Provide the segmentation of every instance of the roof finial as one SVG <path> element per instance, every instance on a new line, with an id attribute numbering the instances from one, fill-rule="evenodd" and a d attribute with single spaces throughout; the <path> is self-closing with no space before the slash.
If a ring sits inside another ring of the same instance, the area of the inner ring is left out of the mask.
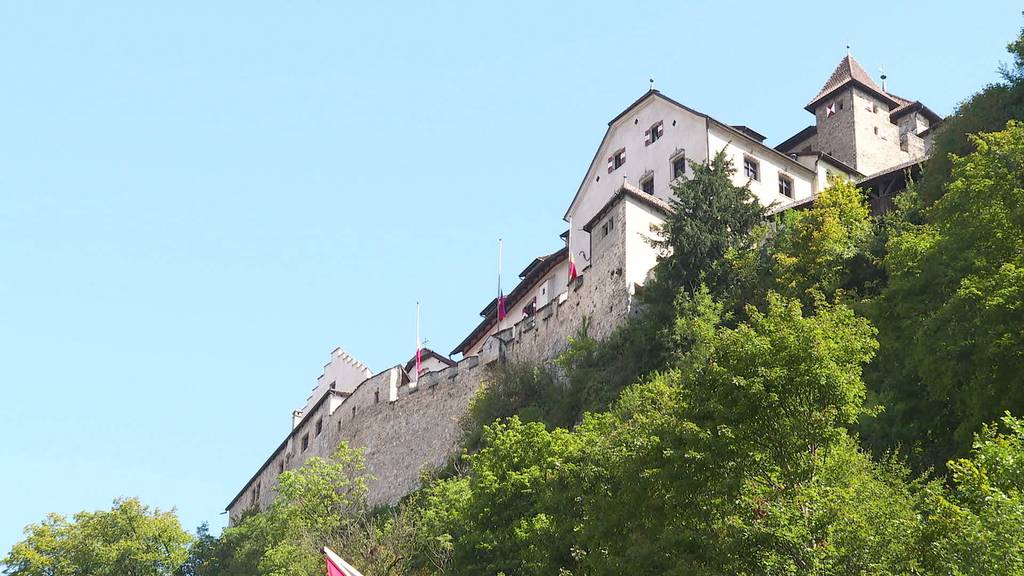
<path id="1" fill-rule="evenodd" d="M 655 80 L 653 76 L 649 78 L 650 87 L 650 91 L 653 91 L 654 89 Z"/>
<path id="2" fill-rule="evenodd" d="M 847 57 L 850 57 L 851 55 L 851 46 L 848 44 L 846 45 Z"/>
<path id="3" fill-rule="evenodd" d="M 887 76 L 884 65 L 880 69 L 881 74 L 880 75 L 882 92 L 886 92 L 886 84 Z"/>

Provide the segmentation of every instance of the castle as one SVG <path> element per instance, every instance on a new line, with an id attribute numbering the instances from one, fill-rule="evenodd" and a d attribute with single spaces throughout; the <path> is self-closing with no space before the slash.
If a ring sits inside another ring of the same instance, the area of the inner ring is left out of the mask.
<path id="1" fill-rule="evenodd" d="M 339 348 L 334 350 L 304 407 L 293 412 L 290 432 L 226 507 L 232 523 L 248 510 L 266 508 L 273 500 L 273 487 L 279 473 L 299 466 L 309 457 L 330 455 L 342 440 L 363 449 L 370 474 L 369 499 L 373 504 L 392 503 L 417 488 L 421 471 L 442 467 L 458 449 L 461 434 L 458 421 L 485 377 L 487 365 L 506 360 L 552 361 L 587 317 L 593 337 L 604 338 L 629 315 L 637 289 L 644 285 L 659 256 L 648 240 L 670 211 L 671 183 L 690 174 L 689 161 L 704 162 L 722 150 L 735 166 L 734 182 L 746 185 L 772 213 L 808 206 L 833 175 L 854 180 L 866 191 L 874 211 L 886 211 L 894 193 L 905 186 L 906 174 L 916 172 L 930 152 L 932 131 L 943 119 L 921 103 L 886 92 L 884 76 L 880 87 L 849 53 L 806 107 L 816 121 L 773 148 L 764 144 L 765 137 L 747 126 L 726 124 L 651 89 L 613 118 L 563 217 L 568 224 L 559 249 L 535 259 L 520 273 L 520 282 L 505 299 L 507 314 L 499 319 L 497 298 L 481 311 L 482 320 L 451 353 L 462 357 L 457 362 L 431 350 L 422 350 L 418 371 L 415 359 L 376 373 Z M 579 275 L 570 281 L 569 267 L 574 265 Z"/>

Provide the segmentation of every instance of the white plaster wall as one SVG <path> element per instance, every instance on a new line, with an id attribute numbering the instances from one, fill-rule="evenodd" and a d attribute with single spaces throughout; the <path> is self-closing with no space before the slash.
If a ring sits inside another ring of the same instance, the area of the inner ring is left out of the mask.
<path id="1" fill-rule="evenodd" d="M 334 383 L 335 389 L 344 392 L 352 392 L 360 383 L 373 375 L 371 370 L 339 347 L 332 351 L 330 361 L 325 365 L 323 374 L 317 379 L 317 383 L 308 399 L 302 412 L 306 413 L 323 395 Z"/>
<path id="2" fill-rule="evenodd" d="M 776 203 L 780 205 L 811 196 L 814 189 L 814 172 L 796 161 L 775 153 L 735 133 L 726 130 L 718 125 L 712 124 L 708 133 L 710 152 L 713 156 L 718 150 L 725 150 L 735 169 L 733 180 L 736 185 L 744 185 L 749 181 L 750 189 L 763 205 L 770 206 Z M 760 163 L 760 179 L 756 181 L 750 180 L 744 175 L 743 166 L 744 154 L 755 158 Z M 793 198 L 778 194 L 778 180 L 780 172 L 793 179 Z"/>
<path id="3" fill-rule="evenodd" d="M 517 324 L 524 319 L 523 309 L 532 298 L 537 296 L 537 309 L 566 291 L 568 283 L 568 260 L 563 260 L 535 283 L 522 299 L 514 303 L 508 303 L 504 320 L 484 334 L 467 348 L 463 355 L 465 357 L 478 354 L 486 341 L 490 336 Z"/>
<path id="4" fill-rule="evenodd" d="M 421 361 L 421 367 L 424 373 L 434 372 L 446 369 L 448 365 L 434 357 L 430 356 L 425 358 Z M 409 379 L 416 380 L 416 368 L 414 362 L 408 373 Z"/>
<path id="5" fill-rule="evenodd" d="M 639 179 L 649 171 L 653 173 L 656 196 L 668 200 L 672 194 L 670 187 L 671 173 L 670 161 L 677 149 L 684 151 L 688 160 L 703 162 L 707 159 L 707 126 L 703 117 L 689 112 L 656 96 L 650 98 L 612 126 L 599 150 L 594 163 L 589 169 L 575 205 L 570 207 L 568 215 L 572 224 L 570 248 L 576 259 L 577 269 L 581 271 L 589 266 L 590 238 L 581 228 L 604 206 L 625 180 L 639 188 Z M 620 148 L 626 148 L 626 163 L 611 174 L 607 173 L 607 157 Z M 647 147 L 644 143 L 644 132 L 658 121 L 663 121 L 663 137 Z"/>
<path id="6" fill-rule="evenodd" d="M 649 239 L 661 237 L 652 227 L 659 226 L 664 223 L 664 218 L 660 213 L 645 205 L 627 196 L 625 210 L 625 279 L 631 296 L 634 292 L 634 286 L 644 284 L 650 271 L 657 264 L 658 252 L 650 243 Z"/>

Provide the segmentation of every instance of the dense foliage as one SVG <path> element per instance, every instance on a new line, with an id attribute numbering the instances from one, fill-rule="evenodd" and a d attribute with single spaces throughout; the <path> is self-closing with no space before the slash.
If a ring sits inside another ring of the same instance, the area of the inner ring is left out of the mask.
<path id="1" fill-rule="evenodd" d="M 923 224 L 904 223 L 890 238 L 884 265 L 890 277 L 888 287 L 869 309 L 881 332 L 882 353 L 871 380 L 886 411 L 869 435 L 877 445 L 913 448 L 912 457 L 922 465 L 941 466 L 947 459 L 967 454 L 972 436 L 984 422 L 995 420 L 1005 410 L 1024 413 L 1024 185 L 1024 126 L 1012 121 L 1005 131 L 974 137 L 976 152 L 953 160 L 952 174 L 944 195 L 923 213 Z"/>
<path id="2" fill-rule="evenodd" d="M 369 575 L 491 575 L 652 574 L 723 575 L 1024 575 L 1024 422 L 1014 415 L 1024 414 L 1024 127 L 1017 99 L 1024 70 L 1024 35 L 1010 46 L 1016 62 L 1001 83 L 967 101 L 936 137 L 939 156 L 926 166 L 924 181 L 900 196 L 896 213 L 872 218 L 861 193 L 851 182 L 833 179 L 811 207 L 769 220 L 748 189 L 731 183 L 732 167 L 720 154 L 675 188 L 675 212 L 662 228 L 661 256 L 637 314 L 603 342 L 589 336 L 586 322 L 554 367 L 508 364 L 498 369 L 473 401 L 465 421 L 465 452 L 396 507 L 369 509 L 361 453 L 342 445 L 330 459 L 315 458 L 280 476 L 271 509 L 246 516 L 216 538 L 201 528 L 189 547 L 172 514 L 150 511 L 134 500 L 117 501 L 111 512 L 81 513 L 71 521 L 55 515 L 30 528 L 5 559 L 5 573 L 25 576 L 95 574 L 209 576 L 312 575 L 324 572 L 318 548 L 328 544 Z"/>
<path id="3" fill-rule="evenodd" d="M 14 545 L 8 555 L 3 559 L 4 573 L 16 576 L 77 576 L 85 574 L 99 576 L 171 576 L 187 559 L 190 536 L 182 529 L 174 512 L 151 509 L 135 499 L 118 499 L 109 511 L 79 512 L 70 519 L 53 513 L 42 522 L 28 526 L 25 530 L 25 539 Z"/>

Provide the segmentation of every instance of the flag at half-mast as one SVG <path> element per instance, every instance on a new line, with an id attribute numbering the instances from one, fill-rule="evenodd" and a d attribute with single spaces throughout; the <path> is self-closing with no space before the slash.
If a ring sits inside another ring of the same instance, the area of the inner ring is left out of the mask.
<path id="1" fill-rule="evenodd" d="M 506 317 L 506 300 L 503 292 L 501 283 L 502 261 L 502 250 L 503 246 L 501 237 L 499 238 L 498 245 L 498 271 L 497 275 L 498 291 L 498 297 L 496 302 L 497 314 L 497 321 L 500 322 Z"/>
<path id="2" fill-rule="evenodd" d="M 327 568 L 327 576 L 362 576 L 362 574 L 342 559 L 329 548 L 325 547 L 321 549 L 324 554 Z"/>
<path id="3" fill-rule="evenodd" d="M 568 248 L 568 281 L 571 282 L 577 278 L 578 274 L 572 250 L 571 240 L 572 222 L 570 217 L 569 224 L 569 233 L 567 242 Z"/>

